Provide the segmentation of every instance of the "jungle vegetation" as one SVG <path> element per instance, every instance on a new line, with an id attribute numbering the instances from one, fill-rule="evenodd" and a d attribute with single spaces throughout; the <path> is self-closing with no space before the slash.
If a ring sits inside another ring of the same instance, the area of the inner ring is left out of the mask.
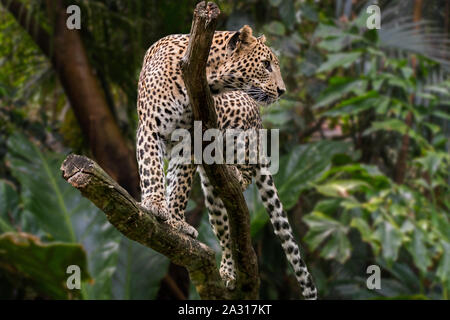
<path id="1" fill-rule="evenodd" d="M 265 128 L 280 128 L 280 170 L 273 178 L 322 299 L 448 299 L 450 288 L 450 111 L 450 3 L 445 0 L 378 1 L 381 11 L 381 29 L 368 30 L 366 8 L 372 1 L 333 0 L 216 0 L 222 12 L 217 30 L 236 30 L 245 24 L 251 25 L 256 34 L 265 34 L 268 43 L 279 56 L 287 91 L 281 100 L 262 110 Z M 189 33 L 195 1 L 117 0 L 0 0 L 0 299 L 199 299 L 186 271 L 158 253 L 124 237 L 106 219 L 104 214 L 61 177 L 60 164 L 69 153 L 84 154 L 94 159 L 135 198 L 140 197 L 135 151 L 137 83 L 144 54 L 151 44 L 167 34 Z M 299 288 L 255 189 L 252 185 L 244 194 L 251 213 L 252 240 L 258 259 L 261 282 L 260 297 L 266 299 L 296 299 L 300 297 Z M 200 240 L 215 249 L 220 260 L 220 249 L 210 227 L 199 182 L 197 177 L 188 206 L 188 221 L 197 227 Z M 75 262 L 82 269 L 83 290 L 75 291 L 65 288 L 67 261 Z M 70 34 L 65 27 L 66 7 L 76 3 L 81 9 L 81 31 Z M 381 267 L 381 289 L 371 290 L 366 287 L 367 269 L 371 264 Z"/>

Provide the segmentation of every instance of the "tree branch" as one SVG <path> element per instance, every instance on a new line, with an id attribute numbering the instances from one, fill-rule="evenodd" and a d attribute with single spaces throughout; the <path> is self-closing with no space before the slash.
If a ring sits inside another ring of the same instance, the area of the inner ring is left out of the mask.
<path id="1" fill-rule="evenodd" d="M 185 266 L 189 272 L 190 277 L 202 299 L 228 299 L 229 295 L 223 284 L 217 269 L 215 258 L 215 252 L 210 248 L 197 240 L 176 231 L 167 224 L 158 220 L 155 216 L 141 207 L 128 192 L 117 184 L 98 164 L 86 157 L 77 155 L 69 155 L 62 164 L 61 169 L 66 180 L 105 213 L 108 220 L 123 234 L 127 237 L 157 251 L 166 256 L 174 263 Z"/>
<path id="2" fill-rule="evenodd" d="M 231 296 L 236 299 L 257 299 L 259 290 L 259 276 L 256 255 L 252 247 L 250 229 L 250 215 L 238 180 L 225 164 L 216 164 L 208 165 L 203 166 L 208 177 L 224 204 L 229 217 L 231 247 L 237 273 L 236 289 Z M 202 129 L 218 128 L 216 111 L 206 78 L 206 65 L 220 10 L 215 3 L 205 1 L 197 4 L 194 14 L 188 47 L 187 51 L 181 62 L 182 74 L 186 87 L 195 121 L 202 121 Z"/>

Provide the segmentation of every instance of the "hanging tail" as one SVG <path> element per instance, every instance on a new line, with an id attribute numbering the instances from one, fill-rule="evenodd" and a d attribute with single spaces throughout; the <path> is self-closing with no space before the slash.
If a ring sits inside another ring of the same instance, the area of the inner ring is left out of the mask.
<path id="1" fill-rule="evenodd" d="M 295 273 L 296 278 L 299 283 L 304 297 L 309 300 L 313 300 L 317 299 L 317 289 L 304 261 L 301 256 L 299 248 L 293 236 L 291 227 L 287 218 L 286 212 L 284 211 L 271 175 L 262 175 L 260 170 L 258 170 L 255 179 L 263 204 L 268 213 L 276 235 L 280 240 L 284 251 Z"/>

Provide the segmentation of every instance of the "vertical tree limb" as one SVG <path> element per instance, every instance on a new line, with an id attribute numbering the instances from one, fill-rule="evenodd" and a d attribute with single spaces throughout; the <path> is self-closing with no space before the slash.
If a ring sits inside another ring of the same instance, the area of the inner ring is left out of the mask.
<path id="1" fill-rule="evenodd" d="M 225 205 L 229 218 L 231 247 L 237 274 L 236 288 L 231 297 L 238 299 L 257 299 L 259 290 L 259 279 L 256 255 L 252 246 L 250 228 L 250 215 L 238 180 L 228 169 L 225 164 L 216 164 L 208 165 L 204 164 L 204 169 L 211 183 Z M 218 128 L 217 117 L 213 101 L 206 78 L 206 65 L 220 10 L 215 3 L 203 1 L 197 4 L 194 14 L 187 51 L 181 62 L 182 74 L 187 90 L 195 120 L 202 121 L 202 129 Z"/>

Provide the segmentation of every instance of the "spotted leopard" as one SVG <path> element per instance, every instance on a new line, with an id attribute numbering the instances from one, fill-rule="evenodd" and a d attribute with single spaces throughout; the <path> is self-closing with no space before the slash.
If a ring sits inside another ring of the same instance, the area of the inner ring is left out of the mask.
<path id="1" fill-rule="evenodd" d="M 229 242 L 228 217 L 224 206 L 204 172 L 203 167 L 169 160 L 166 180 L 164 174 L 163 159 L 168 156 L 174 144 L 171 140 L 171 135 L 177 129 L 191 129 L 193 124 L 192 114 L 179 63 L 186 51 L 189 39 L 188 35 L 170 35 L 158 41 L 150 47 L 145 56 L 139 80 L 138 93 L 138 105 L 139 125 L 137 135 L 137 157 L 141 182 L 142 197 L 141 205 L 148 209 L 177 229 L 196 238 L 198 232 L 185 222 L 184 214 L 195 171 L 199 172 L 212 227 L 219 239 L 222 250 L 220 273 L 227 286 L 232 289 L 236 278 L 233 259 Z M 251 27 L 245 26 L 238 31 L 219 31 L 215 33 L 207 64 L 207 78 L 214 100 L 218 116 L 219 128 L 223 130 L 232 128 L 245 130 L 262 128 L 259 106 L 269 104 L 277 100 L 286 89 L 281 76 L 278 60 L 272 51 L 265 44 L 265 37 L 253 37 Z M 280 201 L 271 175 L 262 174 L 262 165 L 238 165 L 233 167 L 244 191 L 254 178 L 265 207 L 269 213 L 276 234 L 280 239 L 284 250 L 293 268 L 305 299 L 316 299 L 317 291 L 295 241 L 285 212 Z"/>

